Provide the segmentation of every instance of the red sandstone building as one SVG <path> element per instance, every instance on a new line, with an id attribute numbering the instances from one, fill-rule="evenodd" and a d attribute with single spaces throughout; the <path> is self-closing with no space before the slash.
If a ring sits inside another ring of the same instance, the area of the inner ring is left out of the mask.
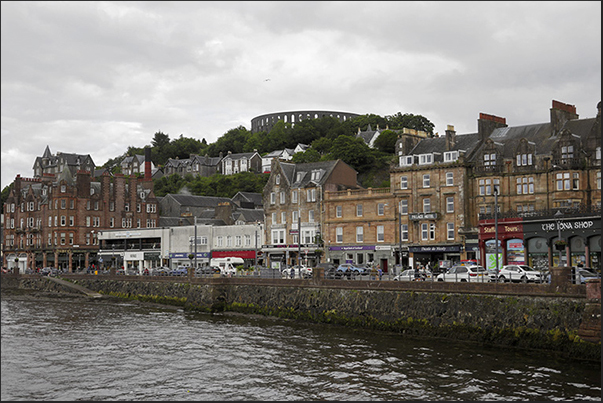
<path id="1" fill-rule="evenodd" d="M 4 207 L 4 224 L 3 267 L 16 268 L 23 273 L 27 269 L 35 269 L 50 266 L 72 271 L 78 268 L 82 269 L 101 263 L 97 254 L 99 248 L 98 231 L 108 229 L 149 228 L 156 227 L 159 220 L 158 202 L 153 192 L 150 164 L 150 153 L 147 149 L 144 177 L 133 175 L 128 177 L 121 174 L 113 175 L 106 171 L 97 178 L 93 177 L 94 165 L 89 156 L 59 153 L 54 157 L 47 148 L 43 157 L 37 159 L 34 165 L 34 178 L 23 178 L 17 175 Z"/>

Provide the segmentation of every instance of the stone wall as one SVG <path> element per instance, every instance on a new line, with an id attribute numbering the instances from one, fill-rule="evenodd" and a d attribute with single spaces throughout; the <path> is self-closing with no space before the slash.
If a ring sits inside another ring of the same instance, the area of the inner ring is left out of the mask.
<path id="1" fill-rule="evenodd" d="M 355 282 L 346 282 L 347 288 L 336 288 L 284 280 L 264 284 L 226 279 L 215 281 L 192 282 L 184 280 L 156 281 L 139 277 L 134 281 L 110 279 L 97 276 L 87 276 L 86 278 L 72 279 L 73 283 L 108 296 L 181 306 L 185 309 L 212 313 L 229 312 L 266 315 L 292 319 L 394 332 L 410 336 L 462 340 L 506 348 L 513 347 L 553 351 L 569 357 L 600 361 L 600 300 L 593 303 L 585 298 L 560 295 L 501 295 L 466 293 L 451 293 L 439 291 L 368 289 L 357 282 L 357 288 L 349 287 Z M 7 287 L 30 288 L 46 291 L 65 292 L 57 284 L 42 278 L 35 279 L 9 276 L 2 276 L 2 290 Z M 599 337 L 584 333 L 584 322 L 592 327 L 592 319 L 598 307 Z M 580 334 L 590 337 L 586 341 Z"/>

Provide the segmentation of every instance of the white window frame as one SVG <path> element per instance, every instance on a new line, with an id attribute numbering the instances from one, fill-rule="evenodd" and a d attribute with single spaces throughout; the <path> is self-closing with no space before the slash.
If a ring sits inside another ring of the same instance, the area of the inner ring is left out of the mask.
<path id="1" fill-rule="evenodd" d="M 362 226 L 358 226 L 357 228 L 356 226 L 356 241 L 357 243 L 361 243 L 364 242 L 363 239 L 363 228 Z"/>
<path id="2" fill-rule="evenodd" d="M 454 197 L 446 197 L 446 212 L 449 213 L 454 213 Z"/>
<path id="3" fill-rule="evenodd" d="M 454 184 L 454 173 L 452 172 L 446 172 L 446 186 L 453 186 Z"/>

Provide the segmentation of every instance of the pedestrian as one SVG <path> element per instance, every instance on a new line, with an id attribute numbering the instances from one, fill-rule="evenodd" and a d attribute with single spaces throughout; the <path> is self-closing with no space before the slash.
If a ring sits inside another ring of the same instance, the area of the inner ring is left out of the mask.
<path id="1" fill-rule="evenodd" d="M 291 267 L 290 270 L 290 277 L 292 280 L 295 276 L 295 274 L 294 267 Z"/>
<path id="2" fill-rule="evenodd" d="M 383 272 L 380 266 L 379 265 L 377 270 L 379 278 L 380 282 L 382 280 Z"/>
<path id="3" fill-rule="evenodd" d="M 421 266 L 420 262 L 419 264 L 418 262 L 414 271 L 414 276 L 416 282 L 419 278 L 419 273 Z"/>

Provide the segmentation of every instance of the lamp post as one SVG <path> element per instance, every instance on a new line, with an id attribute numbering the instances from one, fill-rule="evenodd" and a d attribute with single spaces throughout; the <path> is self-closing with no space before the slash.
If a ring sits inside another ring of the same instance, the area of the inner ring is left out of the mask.
<path id="1" fill-rule="evenodd" d="M 499 272 L 499 258 L 498 254 L 499 252 L 498 229 L 498 196 L 499 190 L 497 185 L 494 185 L 493 191 L 495 200 L 494 217 L 495 215 L 495 246 L 496 268 L 496 282 L 498 282 Z"/>
<path id="2" fill-rule="evenodd" d="M 401 213 L 401 200 L 399 203 L 399 210 L 398 214 L 399 222 L 399 255 L 400 273 L 402 270 L 402 223 L 401 218 L 402 214 Z M 396 267 L 394 264 L 394 275 L 397 275 L 396 271 Z"/>
<path id="3" fill-rule="evenodd" d="M 194 216 L 194 268 L 196 271 L 197 267 L 197 216 Z"/>
<path id="4" fill-rule="evenodd" d="M 255 253 L 254 266 L 254 270 L 257 270 L 257 264 L 258 246 L 258 232 L 257 227 L 258 223 L 256 221 L 255 236 Z"/>
<path id="5" fill-rule="evenodd" d="M 561 240 L 561 227 L 560 222 L 561 224 L 561 218 L 564 214 L 559 210 L 558 209 L 554 216 L 555 217 L 558 231 L 558 240 Z M 559 257 L 559 266 L 562 266 L 562 249 L 560 248 L 558 249 Z"/>
<path id="6" fill-rule="evenodd" d="M 298 264 L 298 268 L 299 278 L 301 278 L 301 239 L 302 235 L 301 230 L 301 209 L 299 209 L 298 212 L 298 256 L 297 260 Z"/>

